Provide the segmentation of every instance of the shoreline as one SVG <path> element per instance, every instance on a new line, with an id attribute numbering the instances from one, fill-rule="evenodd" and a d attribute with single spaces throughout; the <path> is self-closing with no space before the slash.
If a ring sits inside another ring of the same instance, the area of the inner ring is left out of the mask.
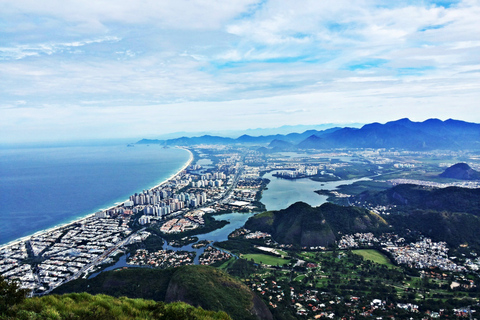
<path id="1" fill-rule="evenodd" d="M 74 218 L 74 220 L 49 228 L 37 231 L 31 234 L 11 241 L 4 244 L 0 244 L 0 250 L 25 242 L 34 236 L 42 234 L 56 231 L 60 229 L 65 228 L 74 224 L 79 223 L 92 217 L 96 214 L 94 213 L 90 213 L 86 215 L 78 218 Z M 186 151 L 190 154 L 189 158 L 185 164 L 175 173 L 169 177 L 153 187 L 149 188 L 149 190 L 155 189 L 167 183 L 183 171 L 190 166 L 194 159 L 193 153 L 187 148 L 183 147 L 175 147 Z M 107 211 L 118 207 L 123 205 L 125 201 L 127 201 L 130 199 L 126 199 L 126 200 L 118 202 L 114 205 L 105 209 L 100 209 L 97 211 Z"/>

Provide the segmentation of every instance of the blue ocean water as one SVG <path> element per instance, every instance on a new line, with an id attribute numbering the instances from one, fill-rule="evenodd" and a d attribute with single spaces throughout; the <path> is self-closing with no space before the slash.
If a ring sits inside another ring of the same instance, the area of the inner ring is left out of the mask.
<path id="1" fill-rule="evenodd" d="M 179 149 L 165 149 L 159 146 L 137 145 L 131 148 L 124 145 L 108 146 L 91 146 L 0 149 L 0 245 L 11 241 L 57 225 L 69 222 L 125 200 L 132 194 L 152 187 L 176 173 L 189 159 L 189 152 Z"/>

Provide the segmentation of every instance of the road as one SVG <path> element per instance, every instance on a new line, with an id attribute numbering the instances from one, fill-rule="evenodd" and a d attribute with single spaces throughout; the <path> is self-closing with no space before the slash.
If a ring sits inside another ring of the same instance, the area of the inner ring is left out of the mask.
<path id="1" fill-rule="evenodd" d="M 77 279 L 85 272 L 91 268 L 92 268 L 103 262 L 108 256 L 116 250 L 125 245 L 129 245 L 133 237 L 135 236 L 140 232 L 144 231 L 147 228 L 143 228 L 131 234 L 126 238 L 117 243 L 112 247 L 107 250 L 97 257 L 90 263 L 81 268 L 79 271 L 63 281 L 57 286 L 49 289 L 41 294 L 42 295 L 49 294 L 53 290 L 59 286 L 70 281 Z"/>
<path id="2" fill-rule="evenodd" d="M 236 164 L 237 169 L 232 183 L 226 191 L 220 200 L 219 199 L 220 203 L 226 203 L 228 199 L 229 196 L 238 183 L 238 182 L 243 171 L 243 161 L 244 155 L 242 155 L 242 157 L 240 161 Z"/>

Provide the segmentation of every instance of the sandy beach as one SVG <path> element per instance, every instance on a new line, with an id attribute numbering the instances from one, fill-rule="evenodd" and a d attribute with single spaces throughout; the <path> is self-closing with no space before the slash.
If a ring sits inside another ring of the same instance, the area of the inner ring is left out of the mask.
<path id="1" fill-rule="evenodd" d="M 0 251 L 11 246 L 17 245 L 28 240 L 34 236 L 46 233 L 50 233 L 83 221 L 94 216 L 96 213 L 91 213 L 87 215 L 69 222 L 46 229 L 38 231 L 30 235 L 16 239 L 5 244 L 0 245 Z M 183 171 L 187 169 L 191 164 L 194 159 L 193 153 L 189 149 L 181 147 L 176 147 L 189 152 L 190 156 L 187 162 L 174 174 L 157 185 L 156 185 L 148 190 L 156 189 L 167 183 L 178 175 Z M 127 199 L 112 206 L 106 209 L 102 209 L 99 211 L 107 211 L 122 206 Z"/>

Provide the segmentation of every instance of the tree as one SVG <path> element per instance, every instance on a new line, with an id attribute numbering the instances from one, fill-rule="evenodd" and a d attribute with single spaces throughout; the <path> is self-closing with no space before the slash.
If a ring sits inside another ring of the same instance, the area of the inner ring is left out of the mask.
<path id="1" fill-rule="evenodd" d="M 29 292 L 29 289 L 21 289 L 18 281 L 9 281 L 4 278 L 0 275 L 0 315 L 5 314 L 8 309 L 13 305 L 21 303 L 26 297 Z"/>

